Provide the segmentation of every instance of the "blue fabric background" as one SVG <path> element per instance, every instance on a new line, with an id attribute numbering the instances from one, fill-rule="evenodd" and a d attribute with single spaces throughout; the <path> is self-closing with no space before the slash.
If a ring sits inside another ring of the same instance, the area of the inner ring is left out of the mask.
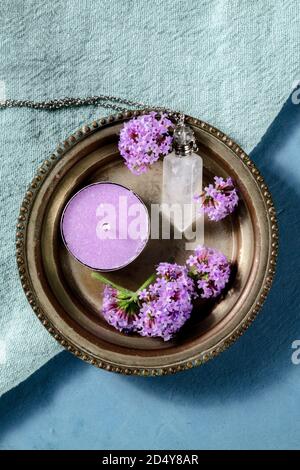
<path id="1" fill-rule="evenodd" d="M 299 291 L 300 253 L 299 233 L 300 229 L 299 191 L 300 173 L 299 155 L 300 141 L 300 108 L 289 101 L 258 147 L 252 152 L 252 156 L 261 169 L 273 193 L 278 212 L 281 237 L 281 244 L 276 281 L 264 308 L 246 334 L 227 351 L 214 360 L 199 368 L 168 377 L 146 378 L 121 376 L 95 369 L 64 352 L 51 361 L 24 383 L 0 399 L 0 448 L 7 449 L 126 449 L 295 449 L 300 449 L 300 365 L 293 365 L 291 361 L 293 340 L 300 339 L 300 295 Z"/>

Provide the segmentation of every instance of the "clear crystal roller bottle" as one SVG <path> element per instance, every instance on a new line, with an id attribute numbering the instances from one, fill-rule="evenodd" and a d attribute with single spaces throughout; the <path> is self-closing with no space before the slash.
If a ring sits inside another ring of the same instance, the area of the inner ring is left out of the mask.
<path id="1" fill-rule="evenodd" d="M 162 210 L 163 216 L 168 217 L 176 229 L 183 232 L 192 225 L 196 217 L 196 206 L 194 196 L 202 193 L 202 185 L 203 163 L 202 159 L 199 155 L 195 153 L 195 138 L 192 128 L 185 124 L 181 118 L 174 130 L 173 147 L 173 151 L 164 158 L 163 163 L 163 171 Z"/>

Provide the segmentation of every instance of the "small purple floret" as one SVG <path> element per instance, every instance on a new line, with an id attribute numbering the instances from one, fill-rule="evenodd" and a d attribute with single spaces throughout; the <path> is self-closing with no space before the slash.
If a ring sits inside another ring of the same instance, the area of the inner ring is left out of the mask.
<path id="1" fill-rule="evenodd" d="M 159 114 L 155 112 L 150 113 L 133 119 L 125 123 L 120 133 L 119 148 L 121 156 L 125 159 L 125 163 L 131 172 L 138 175 L 147 171 L 149 167 L 161 157 L 165 156 L 171 151 L 172 145 L 172 139 L 170 132 L 174 125 L 168 118 L 166 114 Z"/>
<path id="2" fill-rule="evenodd" d="M 120 308 L 117 295 L 118 295 L 118 291 L 114 288 L 109 286 L 105 286 L 103 297 L 103 303 L 102 312 L 105 319 L 111 326 L 115 327 L 119 331 L 128 333 L 135 330 L 135 321 L 138 316 L 134 313 L 127 313 L 124 309 Z"/>
<path id="3" fill-rule="evenodd" d="M 156 281 L 139 294 L 141 305 L 140 313 L 135 323 L 136 329 L 139 334 L 143 336 L 160 337 L 166 341 L 170 340 L 173 336 L 184 324 L 190 317 L 192 309 L 192 298 L 194 295 L 194 284 L 193 280 L 189 278 L 187 268 L 176 264 L 160 263 L 156 270 L 157 276 Z"/>
<path id="4" fill-rule="evenodd" d="M 239 198 L 238 197 L 237 191 L 231 178 L 224 179 L 221 177 L 214 176 L 214 184 L 210 184 L 204 188 L 204 192 L 203 197 L 195 195 L 195 200 L 200 200 L 203 211 L 207 214 L 209 219 L 213 221 L 217 221 L 221 220 L 234 211 L 234 210 L 238 203 Z"/>
<path id="5" fill-rule="evenodd" d="M 219 295 L 229 280 L 231 270 L 229 262 L 224 254 L 212 248 L 208 248 L 204 246 L 198 246 L 195 250 L 194 254 L 189 257 L 187 261 L 187 265 L 189 269 L 190 276 L 194 279 L 197 285 L 199 292 L 200 298 L 213 298 Z"/>

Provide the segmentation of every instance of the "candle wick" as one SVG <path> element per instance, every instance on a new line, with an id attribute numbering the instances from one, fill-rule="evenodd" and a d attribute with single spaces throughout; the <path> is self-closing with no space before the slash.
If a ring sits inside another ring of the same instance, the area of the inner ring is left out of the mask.
<path id="1" fill-rule="evenodd" d="M 105 232 L 109 231 L 111 227 L 110 228 L 110 224 L 106 222 L 107 223 L 103 223 L 102 228 L 104 232 Z"/>

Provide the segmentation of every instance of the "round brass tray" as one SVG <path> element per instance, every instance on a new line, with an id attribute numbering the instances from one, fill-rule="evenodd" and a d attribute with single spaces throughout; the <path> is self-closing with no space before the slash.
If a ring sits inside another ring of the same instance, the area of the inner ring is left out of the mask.
<path id="1" fill-rule="evenodd" d="M 216 223 L 205 221 L 205 244 L 221 250 L 229 257 L 235 268 L 233 277 L 225 295 L 216 302 L 197 305 L 190 320 L 174 340 L 166 342 L 159 339 L 125 335 L 110 327 L 101 316 L 102 285 L 91 277 L 89 269 L 76 261 L 67 251 L 60 236 L 60 218 L 66 203 L 74 193 L 86 185 L 99 181 L 111 181 L 125 185 L 138 194 L 148 206 L 160 201 L 162 164 L 158 161 L 147 174 L 139 176 L 132 175 L 123 163 L 117 148 L 118 134 L 123 122 L 146 111 L 129 111 L 95 121 L 79 130 L 62 143 L 38 171 L 27 191 L 20 210 L 16 239 L 18 267 L 23 288 L 34 311 L 45 327 L 63 346 L 80 358 L 98 367 L 127 374 L 150 375 L 160 375 L 175 372 L 198 365 L 217 355 L 237 339 L 250 324 L 262 305 L 270 288 L 275 269 L 278 241 L 276 214 L 268 188 L 256 167 L 240 147 L 223 133 L 205 122 L 190 117 L 186 120 L 194 129 L 200 153 L 204 163 L 204 183 L 211 181 L 214 175 L 233 177 L 239 189 L 240 203 L 235 213 L 223 221 Z M 144 252 L 130 265 L 109 275 L 116 283 L 133 290 L 152 273 L 157 263 L 169 259 L 171 254 L 178 263 L 183 263 L 189 253 L 185 251 L 185 240 L 150 240 Z"/>

